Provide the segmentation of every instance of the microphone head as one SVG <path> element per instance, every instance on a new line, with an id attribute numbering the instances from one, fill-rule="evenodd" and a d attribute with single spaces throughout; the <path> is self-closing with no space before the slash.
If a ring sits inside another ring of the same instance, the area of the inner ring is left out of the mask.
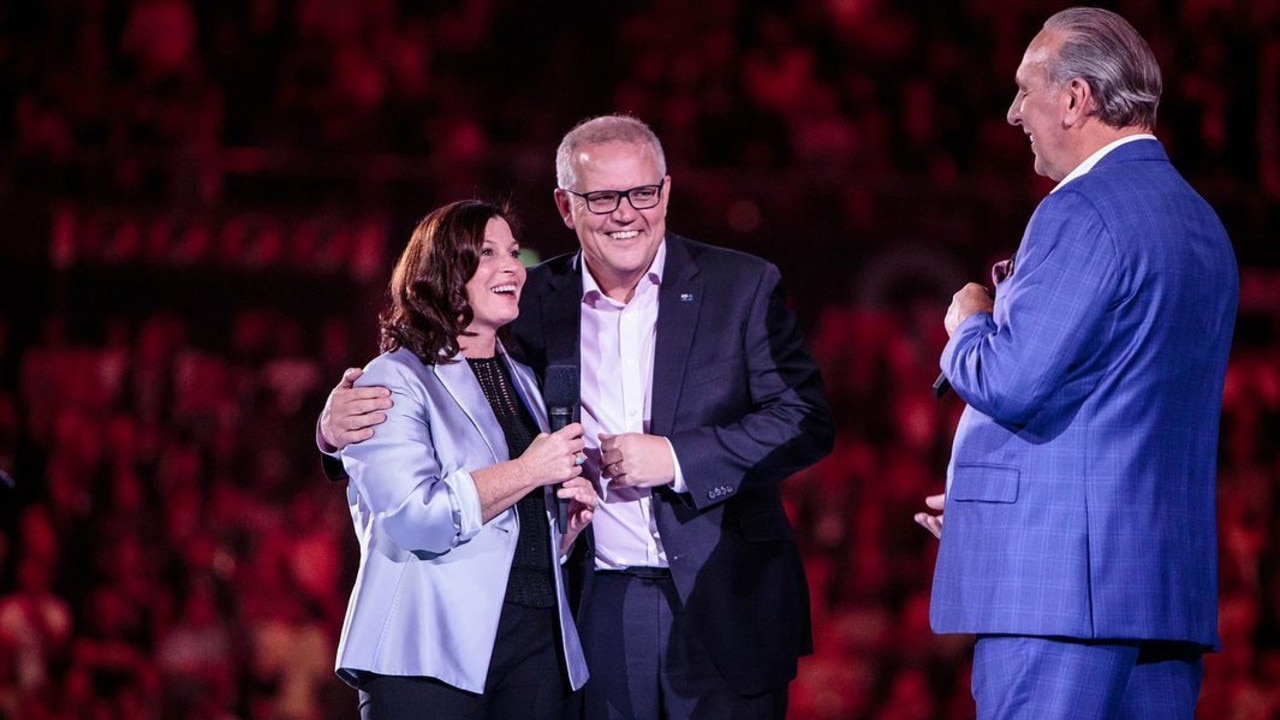
<path id="1" fill-rule="evenodd" d="M 547 408 L 562 407 L 572 408 L 578 404 L 580 395 L 579 382 L 579 367 L 571 364 L 554 364 L 547 366 L 543 391 L 543 398 Z"/>

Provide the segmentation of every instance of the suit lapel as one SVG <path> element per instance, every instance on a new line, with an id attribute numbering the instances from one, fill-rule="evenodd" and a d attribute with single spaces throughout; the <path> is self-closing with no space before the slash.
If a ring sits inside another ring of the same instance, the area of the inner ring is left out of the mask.
<path id="1" fill-rule="evenodd" d="M 580 339 L 582 284 L 580 268 L 581 252 L 571 258 L 553 273 L 548 282 L 548 292 L 542 297 L 543 331 L 547 364 L 567 364 L 578 365 L 580 361 Z M 545 368 L 539 368 L 539 375 L 545 375 Z"/>
<path id="2" fill-rule="evenodd" d="M 667 254 L 659 296 L 659 306 L 651 399 L 651 434 L 668 435 L 673 427 L 677 403 L 704 295 L 702 282 L 699 278 L 699 268 L 689 253 L 683 238 L 668 233 L 667 240 Z"/>
<path id="3" fill-rule="evenodd" d="M 489 402 L 465 359 L 458 355 L 456 362 L 447 364 L 437 363 L 432 367 L 441 384 L 471 421 L 488 447 L 496 463 L 510 458 L 504 435 Z"/>

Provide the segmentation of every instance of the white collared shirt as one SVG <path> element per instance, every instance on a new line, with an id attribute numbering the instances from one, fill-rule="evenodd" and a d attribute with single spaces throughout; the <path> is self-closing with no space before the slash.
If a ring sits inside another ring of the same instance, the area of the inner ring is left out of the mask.
<path id="1" fill-rule="evenodd" d="M 583 295 L 581 301 L 581 421 L 584 427 L 587 462 L 584 473 L 598 484 L 601 497 L 593 519 L 597 568 L 615 569 L 630 566 L 667 566 L 667 562 L 652 512 L 651 490 L 644 488 L 609 488 L 609 478 L 600 478 L 599 434 L 647 433 L 650 427 L 653 368 L 660 289 L 667 246 L 662 242 L 646 274 L 639 281 L 630 302 L 624 304 L 606 296 L 582 262 Z M 677 490 L 684 484 L 676 462 Z"/>
<path id="2" fill-rule="evenodd" d="M 1116 148 L 1128 143 L 1141 140 L 1156 140 L 1155 135 L 1148 133 L 1140 133 L 1118 139 L 1104 146 L 1093 153 L 1063 178 L 1049 193 L 1055 192 L 1071 181 L 1087 173 L 1104 157 Z"/>

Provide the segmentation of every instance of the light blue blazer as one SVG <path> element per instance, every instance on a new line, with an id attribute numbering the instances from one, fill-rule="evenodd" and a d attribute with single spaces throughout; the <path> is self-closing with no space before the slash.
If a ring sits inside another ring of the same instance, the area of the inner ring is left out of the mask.
<path id="1" fill-rule="evenodd" d="M 394 404 L 386 421 L 369 440 L 346 447 L 341 457 L 349 479 L 347 497 L 362 556 L 351 594 L 337 654 L 336 669 L 340 677 L 354 685 L 357 670 L 396 676 L 431 676 L 465 691 L 483 693 L 520 526 L 514 506 L 483 524 L 479 499 L 470 471 L 510 459 L 502 429 L 469 365 L 460 358 L 455 363 L 426 365 L 404 348 L 375 357 L 365 368 L 357 386 L 385 386 L 391 391 Z M 561 640 L 571 688 L 579 689 L 589 677 L 567 601 L 563 573 L 554 564 Z M 527 367 L 506 357 L 517 392 L 543 431 L 547 428 L 545 408 L 532 373 Z M 546 492 L 551 534 L 545 539 L 553 558 L 559 558 L 560 537 L 554 521 L 555 501 L 550 488 Z"/>
<path id="2" fill-rule="evenodd" d="M 1227 234 L 1211 207 L 1177 174 L 1157 140 L 1137 140 L 1113 149 L 1092 169 L 1042 200 L 1018 249 L 1012 275 L 997 287 L 993 314 L 977 313 L 960 324 L 944 351 L 941 365 L 956 392 L 968 404 L 955 435 L 942 537 L 934 580 L 931 619 L 938 632 L 1013 634 L 1108 640 L 1165 640 L 1217 646 L 1216 458 L 1222 393 L 1238 300 L 1238 270 Z"/>

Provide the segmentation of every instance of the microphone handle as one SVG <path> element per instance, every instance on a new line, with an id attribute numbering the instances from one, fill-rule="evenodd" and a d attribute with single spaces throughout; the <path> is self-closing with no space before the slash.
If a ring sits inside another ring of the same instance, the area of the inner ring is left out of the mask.
<path id="1" fill-rule="evenodd" d="M 572 416 L 572 408 L 563 406 L 553 406 L 548 408 L 548 421 L 551 432 L 556 432 L 569 424 Z M 568 515 L 569 499 L 556 497 L 557 513 L 557 526 L 560 533 L 564 534 L 568 528 Z M 558 484 L 556 487 L 557 491 L 562 486 Z"/>
<path id="2" fill-rule="evenodd" d="M 944 374 L 940 373 L 932 386 L 933 393 L 936 399 L 941 399 L 951 388 L 951 384 Z"/>
<path id="3" fill-rule="evenodd" d="M 572 416 L 572 408 L 564 406 L 552 406 L 548 408 L 548 421 L 551 432 L 555 432 L 563 428 L 569 424 Z"/>

